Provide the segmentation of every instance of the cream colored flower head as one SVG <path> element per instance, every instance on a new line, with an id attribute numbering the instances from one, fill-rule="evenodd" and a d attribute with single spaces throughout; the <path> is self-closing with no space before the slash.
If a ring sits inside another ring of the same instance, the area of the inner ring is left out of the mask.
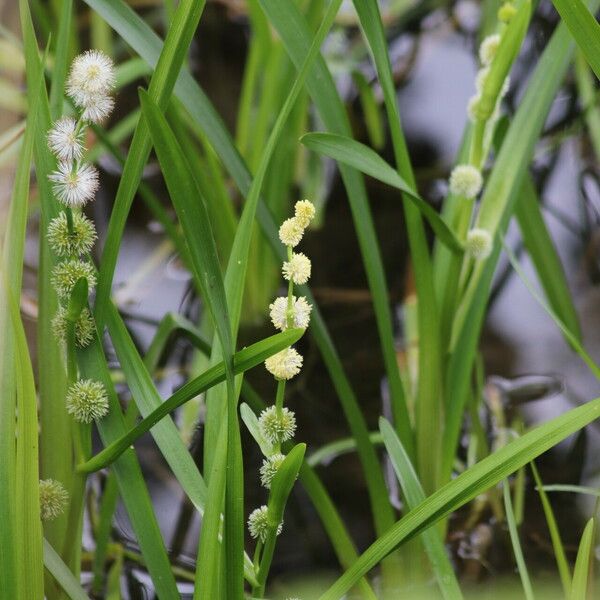
<path id="1" fill-rule="evenodd" d="M 68 299 L 77 281 L 82 277 L 87 279 L 89 291 L 96 286 L 96 278 L 94 269 L 91 263 L 77 259 L 71 259 L 60 263 L 53 268 L 51 282 L 58 296 L 63 299 Z"/>
<path id="2" fill-rule="evenodd" d="M 89 50 L 74 58 L 66 85 L 67 92 L 79 107 L 85 107 L 88 102 L 95 97 L 110 95 L 115 85 L 114 62 L 102 52 L 98 50 Z"/>
<path id="3" fill-rule="evenodd" d="M 470 199 L 475 198 L 481 190 L 483 180 L 480 172 L 475 166 L 465 164 L 456 166 L 452 171 L 449 182 L 450 191 L 453 195 Z"/>
<path id="4" fill-rule="evenodd" d="M 288 380 L 292 378 L 300 372 L 303 362 L 303 358 L 295 349 L 290 347 L 281 351 L 266 359 L 265 364 L 266 369 L 278 380 Z"/>
<path id="5" fill-rule="evenodd" d="M 83 106 L 82 119 L 93 123 L 100 124 L 105 121 L 114 109 L 114 99 L 110 96 L 99 95 L 89 98 Z"/>
<path id="6" fill-rule="evenodd" d="M 314 218 L 316 212 L 313 203 L 308 200 L 302 200 L 295 203 L 295 217 L 302 228 L 306 228 Z"/>
<path id="7" fill-rule="evenodd" d="M 284 221 L 280 227 L 279 232 L 279 238 L 284 245 L 294 247 L 300 243 L 304 233 L 304 229 L 296 218 L 294 217 Z"/>
<path id="8" fill-rule="evenodd" d="M 65 212 L 61 212 L 58 216 L 51 220 L 48 226 L 47 233 L 47 239 L 54 252 L 60 257 L 77 256 L 89 252 L 92 248 L 97 236 L 94 225 L 89 219 L 82 214 L 78 213 L 73 213 L 72 224 L 72 231 L 69 230 L 67 218 Z"/>
<path id="9" fill-rule="evenodd" d="M 311 260 L 302 253 L 293 253 L 291 259 L 283 263 L 282 272 L 284 279 L 289 280 L 298 285 L 303 285 L 307 283 L 311 274 Z"/>
<path id="10" fill-rule="evenodd" d="M 486 37 L 482 42 L 479 49 L 479 56 L 481 63 L 485 66 L 490 65 L 494 58 L 497 52 L 502 37 L 498 34 L 494 34 Z"/>
<path id="11" fill-rule="evenodd" d="M 82 157 L 84 148 L 83 142 L 84 130 L 78 126 L 75 120 L 69 117 L 63 117 L 55 122 L 48 133 L 48 146 L 55 156 L 61 161 L 70 162 L 74 160 L 78 160 Z"/>
<path id="12" fill-rule="evenodd" d="M 297 298 L 292 295 L 292 304 L 291 311 L 288 313 L 288 298 L 283 296 L 277 298 L 269 307 L 271 320 L 275 328 L 284 331 L 288 328 L 288 322 L 292 321 L 290 326 L 306 329 L 309 325 L 312 306 L 304 297 Z"/>
<path id="13" fill-rule="evenodd" d="M 72 207 L 82 206 L 94 198 L 99 185 L 98 173 L 94 166 L 86 163 L 76 164 L 68 162 L 60 162 L 57 170 L 51 173 L 48 177 L 53 184 L 53 190 L 58 200 L 67 206 Z"/>
<path id="14" fill-rule="evenodd" d="M 270 489 L 271 483 L 278 470 L 283 463 L 286 457 L 280 453 L 276 453 L 263 460 L 263 463 L 260 469 L 261 483 L 265 488 Z"/>
<path id="15" fill-rule="evenodd" d="M 77 346 L 83 348 L 88 346 L 94 338 L 95 328 L 95 323 L 89 310 L 87 307 L 82 310 L 78 319 L 75 324 L 75 341 Z M 67 311 L 64 307 L 60 307 L 53 318 L 51 323 L 53 335 L 61 342 L 65 342 L 67 337 Z"/>
<path id="16" fill-rule="evenodd" d="M 491 235 L 487 230 L 479 228 L 473 228 L 468 232 L 465 247 L 467 253 L 476 260 L 484 260 L 491 254 L 493 247 L 493 241 Z"/>

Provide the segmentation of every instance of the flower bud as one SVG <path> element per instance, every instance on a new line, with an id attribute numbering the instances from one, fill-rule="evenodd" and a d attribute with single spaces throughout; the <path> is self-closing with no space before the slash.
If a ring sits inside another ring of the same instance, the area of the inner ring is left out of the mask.
<path id="1" fill-rule="evenodd" d="M 83 348 L 89 345 L 93 339 L 95 330 L 95 323 L 91 314 L 88 308 L 83 308 L 75 325 L 75 342 L 77 346 Z M 54 336 L 61 342 L 65 342 L 67 337 L 67 311 L 63 306 L 59 308 L 51 323 Z"/>
<path id="2" fill-rule="evenodd" d="M 251 537 L 255 539 L 260 539 L 260 541 L 264 543 L 266 541 L 269 530 L 272 526 L 269 521 L 269 513 L 267 505 L 264 505 L 256 509 L 249 515 L 248 522 L 248 527 Z M 283 524 L 279 523 L 277 526 L 277 536 L 281 533 Z"/>
<path id="3" fill-rule="evenodd" d="M 481 63 L 485 66 L 490 65 L 494 58 L 496 54 L 502 37 L 498 34 L 492 34 L 494 35 L 487 36 L 482 42 L 479 49 L 479 56 Z"/>
<path id="4" fill-rule="evenodd" d="M 294 413 L 285 407 L 281 409 L 280 415 L 276 406 L 271 406 L 261 412 L 259 419 L 259 429 L 264 438 L 270 442 L 276 444 L 289 440 L 294 436 L 296 429 L 296 421 Z"/>
<path id="5" fill-rule="evenodd" d="M 62 212 L 48 224 L 47 234 L 47 238 L 52 250 L 60 257 L 77 256 L 88 253 L 92 248 L 97 236 L 94 225 L 89 219 L 82 214 L 78 213 L 73 213 L 72 226 L 72 231 L 69 231 L 66 213 Z"/>
<path id="6" fill-rule="evenodd" d="M 263 463 L 260 469 L 261 483 L 265 488 L 270 489 L 271 483 L 275 475 L 285 459 L 285 454 L 277 453 L 263 460 Z"/>
<path id="7" fill-rule="evenodd" d="M 39 480 L 39 488 L 40 510 L 41 519 L 45 521 L 49 521 L 54 519 L 63 514 L 67 506 L 69 497 L 67 492 L 60 482 L 52 479 Z"/>
<path id="8" fill-rule="evenodd" d="M 60 263 L 53 269 L 52 274 L 51 282 L 58 296 L 63 299 L 68 299 L 75 285 L 79 279 L 83 277 L 87 279 L 89 290 L 94 289 L 96 282 L 96 278 L 93 266 L 88 262 L 77 259 L 71 259 Z"/>
<path id="9" fill-rule="evenodd" d="M 77 422 L 88 424 L 94 420 L 102 418 L 108 413 L 109 407 L 108 397 L 104 387 L 100 382 L 89 379 L 80 379 L 69 388 L 66 398 L 66 404 L 67 412 L 72 415 Z"/>
<path id="10" fill-rule="evenodd" d="M 314 217 L 316 212 L 313 203 L 308 200 L 302 200 L 295 203 L 295 217 L 302 228 L 306 228 L 310 223 Z"/>

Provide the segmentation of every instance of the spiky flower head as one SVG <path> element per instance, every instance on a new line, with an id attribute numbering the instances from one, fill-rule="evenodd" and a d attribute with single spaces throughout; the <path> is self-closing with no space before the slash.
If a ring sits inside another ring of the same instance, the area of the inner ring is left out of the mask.
<path id="1" fill-rule="evenodd" d="M 502 22 L 507 23 L 513 18 L 517 11 L 514 5 L 510 2 L 505 2 L 498 11 L 498 19 Z"/>
<path id="2" fill-rule="evenodd" d="M 449 180 L 450 192 L 454 195 L 470 199 L 475 198 L 481 189 L 483 181 L 480 171 L 475 166 L 464 164 L 455 167 L 452 172 Z"/>
<path id="3" fill-rule="evenodd" d="M 45 521 L 53 520 L 62 514 L 65 510 L 67 506 L 69 497 L 67 492 L 60 482 L 52 479 L 39 480 L 39 488 L 40 510 L 41 519 Z"/>
<path id="4" fill-rule="evenodd" d="M 302 253 L 293 253 L 291 259 L 283 263 L 282 272 L 285 279 L 289 281 L 290 279 L 296 284 L 301 285 L 306 284 L 311 274 L 311 262 L 309 258 Z"/>
<path id="5" fill-rule="evenodd" d="M 60 263 L 53 268 L 51 282 L 58 296 L 63 299 L 68 299 L 75 285 L 80 278 L 86 278 L 88 283 L 88 289 L 94 289 L 96 282 L 96 278 L 93 266 L 88 262 L 78 259 L 70 259 Z"/>
<path id="6" fill-rule="evenodd" d="M 276 406 L 273 405 L 263 410 L 259 417 L 259 429 L 264 438 L 274 444 L 277 444 L 289 440 L 294 436 L 296 429 L 296 421 L 294 413 L 285 407 L 281 408 L 281 412 L 278 411 Z"/>
<path id="7" fill-rule="evenodd" d="M 73 213 L 72 224 L 72 231 L 69 231 L 67 216 L 63 211 L 58 216 L 51 220 L 47 229 L 47 238 L 52 250 L 60 257 L 77 256 L 89 252 L 92 248 L 97 236 L 94 225 L 89 219 L 82 214 L 78 213 Z"/>
<path id="8" fill-rule="evenodd" d="M 292 378 L 300 372 L 303 362 L 303 358 L 295 349 L 290 347 L 283 350 L 273 355 L 265 360 L 265 367 L 277 380 L 288 380 Z"/>
<path id="9" fill-rule="evenodd" d="M 285 331 L 288 327 L 288 322 L 291 321 L 292 326 L 305 329 L 309 326 L 310 314 L 312 309 L 312 305 L 306 301 L 305 297 L 298 297 L 292 296 L 292 307 L 290 312 L 288 312 L 288 298 L 283 296 L 277 298 L 269 307 L 271 320 L 275 328 Z M 300 359 L 300 367 L 302 361 Z"/>
<path id="10" fill-rule="evenodd" d="M 66 398 L 66 404 L 67 412 L 72 415 L 77 422 L 89 424 L 96 419 L 100 419 L 108 413 L 109 405 L 108 398 L 105 388 L 100 382 L 89 379 L 81 379 L 70 386 Z"/>
<path id="11" fill-rule="evenodd" d="M 249 532 L 252 538 L 257 539 L 264 543 L 266 540 L 269 530 L 272 526 L 269 521 L 269 514 L 267 505 L 264 505 L 254 510 L 249 516 L 248 521 L 248 526 Z M 281 533 L 283 524 L 279 523 L 277 526 L 277 536 Z"/>
<path id="12" fill-rule="evenodd" d="M 491 235 L 487 230 L 479 228 L 473 228 L 468 232 L 465 247 L 467 253 L 476 260 L 484 260 L 490 255 L 493 247 L 493 241 Z"/>
<path id="13" fill-rule="evenodd" d="M 85 163 L 79 163 L 59 162 L 57 170 L 52 172 L 48 177 L 53 184 L 53 190 L 57 198 L 64 204 L 71 207 L 84 205 L 93 198 L 98 188 L 99 182 L 98 172 L 93 165 Z"/>
<path id="14" fill-rule="evenodd" d="M 90 312 L 87 308 L 83 308 L 75 324 L 75 341 L 78 347 L 84 348 L 90 344 L 94 337 L 95 325 L 93 318 Z M 55 337 L 61 342 L 65 342 L 67 337 L 67 311 L 64 307 L 60 307 L 52 320 L 52 330 Z"/>
<path id="15" fill-rule="evenodd" d="M 112 60 L 102 52 L 98 50 L 89 50 L 74 58 L 66 85 L 67 93 L 79 107 L 84 107 L 91 98 L 108 95 L 113 90 L 115 83 L 114 64 Z"/>
<path id="16" fill-rule="evenodd" d="M 304 233 L 304 229 L 295 216 L 284 221 L 280 227 L 279 232 L 279 238 L 284 245 L 294 247 L 298 245 L 302 238 Z"/>
<path id="17" fill-rule="evenodd" d="M 263 463 L 260 469 L 260 477 L 261 483 L 265 488 L 270 489 L 271 483 L 275 475 L 285 459 L 285 454 L 277 453 L 263 460 Z"/>
<path id="18" fill-rule="evenodd" d="M 84 148 L 83 142 L 84 130 L 78 126 L 75 120 L 69 117 L 62 117 L 54 123 L 48 134 L 48 146 L 55 156 L 61 161 L 70 162 L 74 160 L 78 160 L 82 157 Z"/>
<path id="19" fill-rule="evenodd" d="M 493 60 L 497 52 L 500 42 L 501 38 L 500 34 L 494 34 L 486 37 L 482 42 L 479 49 L 479 56 L 481 63 L 485 66 L 489 65 Z"/>
<path id="20" fill-rule="evenodd" d="M 106 96 L 100 95 L 89 98 L 83 108 L 82 119 L 93 123 L 100 124 L 105 121 L 114 109 L 114 99 L 110 96 Z"/>
<path id="21" fill-rule="evenodd" d="M 302 228 L 306 228 L 314 218 L 316 212 L 313 203 L 308 200 L 301 200 L 295 203 L 295 217 Z"/>

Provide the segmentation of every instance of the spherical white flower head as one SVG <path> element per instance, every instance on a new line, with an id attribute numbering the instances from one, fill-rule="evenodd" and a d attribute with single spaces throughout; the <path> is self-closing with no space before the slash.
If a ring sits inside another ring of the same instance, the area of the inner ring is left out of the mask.
<path id="1" fill-rule="evenodd" d="M 306 284 L 311 274 L 311 260 L 302 253 L 293 253 L 291 258 L 292 259 L 283 263 L 282 272 L 285 279 L 289 281 L 290 279 L 296 284 L 301 285 Z"/>
<path id="2" fill-rule="evenodd" d="M 55 519 L 63 513 L 67 507 L 69 495 L 61 483 L 52 479 L 39 480 L 40 515 L 42 520 L 47 521 Z"/>
<path id="3" fill-rule="evenodd" d="M 79 317 L 75 324 L 75 342 L 77 346 L 82 348 L 86 347 L 90 344 L 94 337 L 95 325 L 92 315 L 88 309 L 84 308 L 81 312 Z M 63 306 L 59 308 L 51 323 L 53 335 L 61 342 L 65 342 L 67 337 L 67 311 Z"/>
<path id="4" fill-rule="evenodd" d="M 66 404 L 67 412 L 72 415 L 77 422 L 88 424 L 96 419 L 100 419 L 108 413 L 109 407 L 108 397 L 104 387 L 100 382 L 88 379 L 84 380 L 79 380 L 70 387 L 67 393 L 66 400 Z"/>
<path id="5" fill-rule="evenodd" d="M 492 34 L 494 35 L 487 36 L 482 42 L 479 49 L 479 56 L 481 63 L 485 66 L 490 65 L 494 58 L 497 52 L 500 43 L 501 37 L 499 34 Z"/>
<path id="6" fill-rule="evenodd" d="M 51 282 L 58 296 L 63 299 L 68 299 L 74 287 L 78 280 L 83 277 L 87 279 L 89 291 L 96 286 L 96 278 L 93 266 L 88 262 L 77 259 L 72 259 L 60 263 L 53 268 Z"/>
<path id="7" fill-rule="evenodd" d="M 77 256 L 89 252 L 92 248 L 97 236 L 94 225 L 89 219 L 82 214 L 78 213 L 73 213 L 72 226 L 72 231 L 69 231 L 67 218 L 65 213 L 61 212 L 58 216 L 51 220 L 47 229 L 47 239 L 52 249 L 57 255 L 62 257 L 71 256 Z"/>
<path id="8" fill-rule="evenodd" d="M 491 254 L 493 246 L 492 238 L 489 232 L 483 229 L 477 228 L 472 228 L 467 234 L 466 244 L 465 245 L 466 251 L 470 256 L 476 260 L 484 260 Z"/>
<path id="9" fill-rule="evenodd" d="M 302 238 L 304 233 L 304 229 L 296 218 L 294 217 L 284 221 L 280 227 L 279 232 L 279 238 L 284 245 L 294 247 L 298 245 Z"/>
<path id="10" fill-rule="evenodd" d="M 257 539 L 264 543 L 266 541 L 269 530 L 272 526 L 269 521 L 268 507 L 264 505 L 256 509 L 249 515 L 248 522 L 248 526 L 249 532 L 252 538 Z M 277 536 L 281 533 L 283 524 L 279 523 L 277 526 Z"/>
<path id="11" fill-rule="evenodd" d="M 316 212 L 313 203 L 308 200 L 302 200 L 295 203 L 295 217 L 302 228 L 306 228 L 314 218 Z"/>
<path id="12" fill-rule="evenodd" d="M 115 83 L 114 65 L 112 60 L 99 50 L 88 50 L 74 59 L 66 84 L 67 92 L 79 107 L 83 107 L 89 99 L 95 96 L 104 96 L 109 94 L 114 87 Z"/>
<path id="13" fill-rule="evenodd" d="M 82 119 L 93 123 L 100 124 L 106 120 L 106 119 L 111 113 L 114 108 L 114 101 L 111 96 L 98 95 L 89 98 L 83 106 L 84 109 L 82 113 Z"/>
<path id="14" fill-rule="evenodd" d="M 306 329 L 309 324 L 312 307 L 304 297 L 297 298 L 292 295 L 292 306 L 291 313 L 288 313 L 288 298 L 283 296 L 277 298 L 269 307 L 271 320 L 275 328 L 283 331 L 288 328 L 288 317 L 290 315 L 293 327 L 297 327 Z"/>
<path id="15" fill-rule="evenodd" d="M 85 205 L 89 200 L 93 199 L 99 184 L 97 170 L 91 165 L 86 163 L 78 164 L 63 162 L 58 164 L 58 170 L 53 172 L 49 175 L 49 179 L 53 182 L 53 190 L 57 198 L 64 204 L 71 207 Z"/>
<path id="16" fill-rule="evenodd" d="M 303 357 L 293 348 L 287 348 L 266 359 L 265 364 L 266 369 L 278 380 L 289 380 L 299 373 L 301 369 L 303 361 Z"/>
<path id="17" fill-rule="evenodd" d="M 285 459 L 285 454 L 277 453 L 263 460 L 263 463 L 260 469 L 260 476 L 261 483 L 265 488 L 270 489 L 272 480 Z"/>
<path id="18" fill-rule="evenodd" d="M 50 149 L 59 160 L 69 162 L 80 159 L 83 154 L 84 147 L 83 142 L 84 133 L 83 129 L 78 127 L 76 121 L 69 117 L 63 117 L 54 123 L 52 128 L 48 131 L 48 145 Z"/>
<path id="19" fill-rule="evenodd" d="M 281 409 L 281 413 L 278 412 L 276 406 L 271 406 L 261 412 L 259 419 L 259 429 L 263 437 L 271 443 L 276 444 L 287 441 L 294 436 L 296 429 L 296 421 L 294 412 L 284 407 Z"/>
<path id="20" fill-rule="evenodd" d="M 471 165 L 458 165 L 452 171 L 449 182 L 450 191 L 453 195 L 463 197 L 469 199 L 475 198 L 480 191 L 483 183 L 480 171 L 475 167 Z"/>

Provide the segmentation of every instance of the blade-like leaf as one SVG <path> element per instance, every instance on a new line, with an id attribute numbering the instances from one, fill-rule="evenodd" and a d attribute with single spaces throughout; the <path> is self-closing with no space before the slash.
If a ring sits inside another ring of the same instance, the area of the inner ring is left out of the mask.
<path id="1" fill-rule="evenodd" d="M 592 422 L 600 416 L 600 397 L 568 412 L 532 430 L 481 461 L 435 492 L 398 522 L 363 553 L 356 563 L 321 596 L 320 600 L 337 600 L 364 575 L 400 544 L 415 535 L 426 529 L 479 494 L 488 489 L 570 435 Z"/>
<path id="2" fill-rule="evenodd" d="M 600 79 L 600 25 L 582 0 L 552 0 L 554 5 L 586 59 L 588 63 L 594 71 L 596 77 Z"/>
<path id="3" fill-rule="evenodd" d="M 300 141 L 309 149 L 348 165 L 387 184 L 405 192 L 406 196 L 418 209 L 428 221 L 440 240 L 455 252 L 461 252 L 464 248 L 456 237 L 433 207 L 420 197 L 416 191 L 403 180 L 399 173 L 370 148 L 361 143 L 347 137 L 335 134 L 315 132 L 304 135 Z"/>
<path id="4" fill-rule="evenodd" d="M 415 472 L 414 468 L 395 431 L 386 419 L 380 417 L 379 424 L 382 437 L 402 490 L 410 511 L 427 499 Z M 457 579 L 444 546 L 438 532 L 430 527 L 421 534 L 424 545 L 438 582 L 442 596 L 447 600 L 463 598 Z"/>
<path id="5" fill-rule="evenodd" d="M 590 560 L 594 535 L 594 518 L 591 518 L 588 522 L 581 537 L 575 565 L 573 575 L 572 585 L 569 600 L 586 600 L 588 587 L 588 582 L 591 564 Z"/>
<path id="6" fill-rule="evenodd" d="M 71 600 L 89 600 L 89 598 L 77 580 L 61 559 L 60 557 L 45 538 L 43 541 L 43 554 L 44 566 L 52 575 L 62 588 L 67 594 Z"/>

